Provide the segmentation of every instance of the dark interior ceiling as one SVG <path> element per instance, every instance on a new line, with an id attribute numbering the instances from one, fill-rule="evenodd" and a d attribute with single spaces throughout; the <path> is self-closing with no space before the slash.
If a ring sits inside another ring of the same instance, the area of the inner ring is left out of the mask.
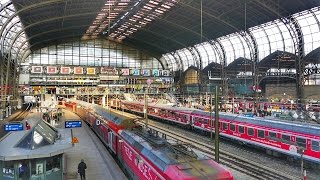
<path id="1" fill-rule="evenodd" d="M 138 49 L 142 49 L 158 57 L 162 54 L 193 45 L 205 41 L 216 38 L 270 21 L 296 13 L 313 7 L 320 6 L 320 0 L 202 0 L 203 4 L 202 15 L 202 36 L 201 33 L 201 0 L 180 0 L 175 7 L 158 19 L 126 38 L 123 42 Z M 38 49 L 50 43 L 60 42 L 71 38 L 76 39 L 81 37 L 92 23 L 107 0 L 12 0 L 15 6 L 19 16 L 26 30 L 32 50 Z M 147 3 L 149 0 L 142 0 L 142 3 Z M 107 38 L 105 35 L 100 36 Z"/>

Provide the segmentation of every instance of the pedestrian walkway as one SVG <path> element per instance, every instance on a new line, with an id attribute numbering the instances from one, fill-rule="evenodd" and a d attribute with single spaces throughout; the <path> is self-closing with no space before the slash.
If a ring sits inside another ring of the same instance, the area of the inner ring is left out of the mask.
<path id="1" fill-rule="evenodd" d="M 86 175 L 86 180 L 123 180 L 127 179 L 124 174 L 115 161 L 106 148 L 88 126 L 84 122 L 82 128 L 73 128 L 73 135 L 78 138 L 79 142 L 72 148 L 66 151 L 65 155 L 66 155 L 67 170 L 66 168 L 67 175 L 65 179 L 70 180 L 80 179 L 80 175 L 77 173 L 77 169 L 78 165 L 83 158 L 87 166 Z M 79 117 L 73 113 L 69 111 L 64 111 L 62 121 L 56 123 L 60 126 L 64 125 L 65 120 L 79 120 Z"/>

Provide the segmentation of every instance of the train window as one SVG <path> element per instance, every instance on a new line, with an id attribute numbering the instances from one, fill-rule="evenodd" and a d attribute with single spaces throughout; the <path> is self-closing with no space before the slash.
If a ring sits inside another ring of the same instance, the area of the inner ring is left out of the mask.
<path id="1" fill-rule="evenodd" d="M 244 127 L 242 126 L 238 126 L 238 129 L 239 133 L 244 134 Z"/>
<path id="2" fill-rule="evenodd" d="M 208 124 L 208 119 L 204 119 L 204 124 Z"/>
<path id="3" fill-rule="evenodd" d="M 228 128 L 228 124 L 227 123 L 223 123 L 223 130 L 227 130 Z"/>
<path id="4" fill-rule="evenodd" d="M 231 131 L 235 131 L 235 125 L 234 124 L 230 124 L 230 129 Z"/>
<path id="5" fill-rule="evenodd" d="M 290 136 L 288 135 L 283 135 L 282 133 L 282 138 L 281 136 L 282 140 L 286 141 L 290 141 Z"/>
<path id="6" fill-rule="evenodd" d="M 253 128 L 248 128 L 248 134 L 249 136 L 253 136 L 254 135 L 254 131 Z"/>
<path id="7" fill-rule="evenodd" d="M 306 149 L 306 139 L 298 137 L 296 137 L 296 142 L 300 148 L 301 147 L 302 147 Z"/>
<path id="8" fill-rule="evenodd" d="M 264 138 L 265 137 L 265 133 L 264 130 L 258 130 L 258 137 L 260 138 Z"/>
<path id="9" fill-rule="evenodd" d="M 277 138 L 276 133 L 274 132 L 269 132 L 269 137 L 276 138 Z"/>
<path id="10" fill-rule="evenodd" d="M 319 153 L 320 149 L 320 142 L 318 141 L 316 141 L 312 140 L 312 150 L 314 151 L 318 151 Z"/>

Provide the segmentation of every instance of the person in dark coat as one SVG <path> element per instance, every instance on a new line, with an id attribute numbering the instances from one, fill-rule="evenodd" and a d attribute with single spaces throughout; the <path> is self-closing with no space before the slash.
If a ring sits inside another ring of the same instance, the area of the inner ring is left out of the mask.
<path id="1" fill-rule="evenodd" d="M 86 164 L 85 164 L 83 159 L 82 159 L 78 166 L 78 173 L 80 174 L 81 180 L 85 180 L 86 179 L 85 172 L 86 167 L 87 168 Z"/>

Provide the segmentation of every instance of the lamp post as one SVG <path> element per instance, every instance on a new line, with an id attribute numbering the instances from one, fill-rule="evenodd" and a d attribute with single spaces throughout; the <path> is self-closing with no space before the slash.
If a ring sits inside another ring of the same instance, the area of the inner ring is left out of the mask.
<path id="1" fill-rule="evenodd" d="M 301 156 L 300 155 L 301 161 L 301 179 L 304 180 L 306 176 L 305 177 L 304 171 L 304 167 L 303 169 L 304 164 L 303 157 L 304 153 L 304 149 L 302 148 L 298 150 L 300 151 L 299 152 Z"/>

